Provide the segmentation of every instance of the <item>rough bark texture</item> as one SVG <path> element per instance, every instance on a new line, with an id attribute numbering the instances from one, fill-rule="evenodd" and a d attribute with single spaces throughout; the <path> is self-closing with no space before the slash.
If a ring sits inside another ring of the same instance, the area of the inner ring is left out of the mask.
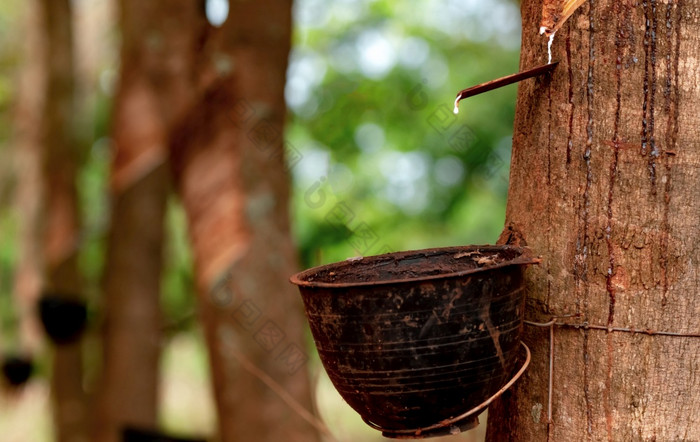
<path id="1" fill-rule="evenodd" d="M 260 370 L 276 380 L 281 388 L 308 410 L 311 403 L 303 333 L 304 320 L 298 295 L 286 279 L 296 270 L 295 250 L 291 241 L 288 208 L 289 181 L 283 154 L 284 88 L 291 33 L 291 1 L 264 0 L 259 2 L 231 2 L 229 17 L 220 29 L 211 31 L 201 50 L 202 69 L 199 73 L 200 94 L 173 134 L 173 163 L 179 191 L 188 216 L 190 236 L 194 251 L 202 321 L 209 347 L 222 441 L 314 441 L 317 437 L 314 428 L 301 418 L 300 414 L 252 373 Z"/>
<path id="2" fill-rule="evenodd" d="M 562 62 L 550 77 L 523 82 L 519 89 L 506 226 L 542 256 L 545 263 L 529 272 L 527 319 L 547 321 L 553 316 L 578 315 L 559 322 L 686 333 L 700 333 L 700 255 L 698 218 L 700 203 L 700 84 L 698 80 L 700 53 L 700 2 L 696 0 L 656 1 L 592 0 L 577 11 L 555 37 L 553 58 Z M 700 440 L 700 338 L 651 335 L 557 326 L 554 330 L 554 366 L 551 425 L 547 423 L 549 330 L 526 327 L 525 340 L 533 350 L 533 362 L 526 376 L 489 415 L 489 440 L 540 441 L 544 440 L 679 441 Z M 523 21 L 522 66 L 531 66 L 546 60 L 546 39 L 536 35 L 542 8 L 542 0 L 527 0 L 522 3 Z"/>
<path id="3" fill-rule="evenodd" d="M 74 58 L 71 7 L 69 0 L 40 0 L 40 13 L 43 20 L 43 58 L 47 66 L 42 87 L 45 92 L 40 127 L 40 134 L 43 151 L 42 165 L 44 205 L 43 248 L 45 271 L 45 288 L 65 296 L 80 297 L 82 290 L 82 281 L 78 270 L 77 259 L 78 242 L 80 227 L 77 190 L 75 181 L 80 155 L 75 135 Z M 57 433 L 56 440 L 62 442 L 86 440 L 86 398 L 83 386 L 82 355 L 80 341 L 70 344 L 56 347 L 53 357 L 52 377 L 51 381 L 54 418 Z"/>

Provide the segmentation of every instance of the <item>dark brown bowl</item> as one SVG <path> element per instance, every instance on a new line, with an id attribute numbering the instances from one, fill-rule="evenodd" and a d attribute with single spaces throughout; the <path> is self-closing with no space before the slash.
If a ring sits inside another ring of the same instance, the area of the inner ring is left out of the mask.
<path id="1" fill-rule="evenodd" d="M 47 335 L 54 344 L 59 345 L 69 344 L 80 339 L 87 326 L 87 310 L 86 303 L 77 295 L 60 293 L 48 292 L 43 294 L 38 301 L 37 306 L 37 310 L 42 324 Z"/>
<path id="2" fill-rule="evenodd" d="M 19 387 L 23 385 L 28 381 L 32 374 L 34 367 L 32 359 L 24 356 L 14 355 L 6 355 L 0 364 L 0 369 L 8 385 L 12 387 Z"/>
<path id="3" fill-rule="evenodd" d="M 434 436 L 442 431 L 423 432 L 419 430 L 461 414 L 479 405 L 500 389 L 513 374 L 518 354 L 524 307 L 523 272 L 525 265 L 539 262 L 525 249 L 508 246 L 464 246 L 393 253 L 349 260 L 307 270 L 291 277 L 291 282 L 299 287 L 314 340 L 324 367 L 338 392 L 370 425 L 381 430 L 388 436 L 397 436 L 416 429 L 418 437 Z M 457 424 L 462 430 L 476 425 L 476 417 Z"/>

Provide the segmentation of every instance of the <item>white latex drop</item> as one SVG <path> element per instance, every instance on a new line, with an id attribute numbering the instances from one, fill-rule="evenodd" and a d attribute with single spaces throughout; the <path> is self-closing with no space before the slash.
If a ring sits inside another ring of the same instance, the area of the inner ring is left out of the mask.
<path id="1" fill-rule="evenodd" d="M 551 64 L 552 62 L 552 46 L 556 32 L 555 32 L 550 35 L 548 43 L 548 64 Z"/>
<path id="2" fill-rule="evenodd" d="M 459 101 L 460 97 L 455 98 L 454 107 L 453 111 L 456 116 L 459 112 Z"/>

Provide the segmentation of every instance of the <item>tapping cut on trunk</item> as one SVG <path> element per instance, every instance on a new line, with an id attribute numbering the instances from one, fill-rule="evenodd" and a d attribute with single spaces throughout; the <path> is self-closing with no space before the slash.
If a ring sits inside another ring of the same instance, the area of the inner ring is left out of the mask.
<path id="1" fill-rule="evenodd" d="M 549 37 L 562 27 L 565 22 L 586 0 L 547 0 L 543 2 L 542 13 L 542 18 L 540 28 L 540 34 L 544 34 Z"/>

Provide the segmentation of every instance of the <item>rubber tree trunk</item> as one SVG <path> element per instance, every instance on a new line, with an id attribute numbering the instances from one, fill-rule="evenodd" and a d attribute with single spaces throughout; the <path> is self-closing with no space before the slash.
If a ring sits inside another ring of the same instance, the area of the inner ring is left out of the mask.
<path id="1" fill-rule="evenodd" d="M 526 376 L 502 402 L 490 409 L 488 439 L 528 441 L 607 440 L 613 441 L 672 440 L 700 440 L 700 338 L 614 331 L 618 329 L 656 330 L 681 334 L 700 334 L 700 256 L 698 216 L 700 212 L 700 83 L 698 79 L 700 52 L 700 0 L 655 1 L 591 0 L 574 14 L 554 38 L 554 59 L 562 62 L 550 77 L 522 82 L 518 94 L 506 229 L 501 240 L 522 241 L 543 257 L 543 264 L 529 272 L 527 320 L 546 321 L 555 316 L 560 324 L 584 324 L 604 328 L 554 326 L 552 421 L 548 423 L 549 330 L 526 326 L 525 340 L 533 350 L 533 362 Z M 523 26 L 522 67 L 530 67 L 546 60 L 546 39 L 538 35 L 542 0 L 526 0 L 522 2 Z"/>
<path id="2" fill-rule="evenodd" d="M 42 204 L 43 200 L 42 177 L 42 142 L 39 128 L 41 124 L 44 89 L 43 87 L 46 69 L 43 59 L 42 45 L 43 41 L 43 22 L 38 12 L 40 8 L 37 2 L 27 2 L 24 6 L 24 33 L 22 66 L 18 81 L 17 103 L 13 120 L 15 131 L 13 138 L 15 149 L 13 154 L 17 172 L 16 176 L 17 182 L 14 198 L 14 205 L 22 222 L 19 227 L 19 249 L 17 265 L 15 270 L 13 288 L 15 303 L 19 308 L 20 333 L 22 341 L 22 348 L 34 356 L 40 348 L 41 332 L 36 307 L 43 283 L 42 222 Z"/>
<path id="3" fill-rule="evenodd" d="M 290 237 L 289 206 L 289 179 L 283 152 L 283 126 L 285 114 L 284 88 L 291 34 L 291 1 L 264 0 L 259 2 L 230 2 L 229 18 L 220 29 L 212 32 L 203 49 L 201 83 L 205 85 L 192 108 L 173 134 L 173 160 L 178 189 L 188 217 L 190 238 L 193 245 L 202 321 L 209 349 L 222 441 L 317 441 L 316 430 L 301 417 L 311 404 L 304 334 L 304 320 L 298 295 L 286 279 L 297 269 L 296 253 Z M 276 383 L 263 383 L 266 374 Z"/>
<path id="4" fill-rule="evenodd" d="M 169 191 L 170 171 L 167 159 L 168 133 L 160 105 L 169 99 L 149 78 L 153 65 L 163 61 L 154 53 L 163 37 L 158 28 L 159 20 L 167 20 L 167 14 L 157 15 L 164 9 L 162 2 L 137 2 L 127 0 L 119 2 L 120 22 L 122 32 L 121 67 L 111 130 L 115 153 L 111 169 L 112 214 L 104 278 L 103 355 L 102 377 L 99 385 L 93 434 L 95 442 L 119 442 L 125 426 L 151 430 L 157 428 L 159 387 L 159 363 L 164 336 L 160 306 L 161 290 L 160 284 L 163 263 L 164 219 Z"/>
<path id="5" fill-rule="evenodd" d="M 81 297 L 83 289 L 77 262 L 77 256 L 80 226 L 76 177 L 81 156 L 80 147 L 76 142 L 74 117 L 75 113 L 74 58 L 72 17 L 70 0 L 39 0 L 43 34 L 42 44 L 45 67 L 43 107 L 40 126 L 40 134 L 43 151 L 42 164 L 44 207 L 44 222 L 43 249 L 45 269 L 45 289 L 69 297 Z M 57 346 L 54 351 L 51 383 L 56 437 L 59 442 L 83 441 L 86 437 L 86 396 L 83 385 L 82 354 L 80 340 L 69 344 Z"/>
<path id="6" fill-rule="evenodd" d="M 150 429 L 157 427 L 157 412 L 159 377 L 159 361 L 163 337 L 160 307 L 160 282 L 162 262 L 163 222 L 167 197 L 169 172 L 166 166 L 162 164 L 125 188 L 113 191 L 112 213 L 104 280 L 103 345 L 102 373 L 96 403 L 96 414 L 93 429 L 96 442 L 121 442 L 121 433 L 126 426 Z M 115 125 L 122 130 L 114 133 L 115 143 L 120 143 L 133 134 L 133 128 Z M 117 114 L 124 110 L 118 107 Z M 129 99 L 123 94 L 121 99 Z"/>

